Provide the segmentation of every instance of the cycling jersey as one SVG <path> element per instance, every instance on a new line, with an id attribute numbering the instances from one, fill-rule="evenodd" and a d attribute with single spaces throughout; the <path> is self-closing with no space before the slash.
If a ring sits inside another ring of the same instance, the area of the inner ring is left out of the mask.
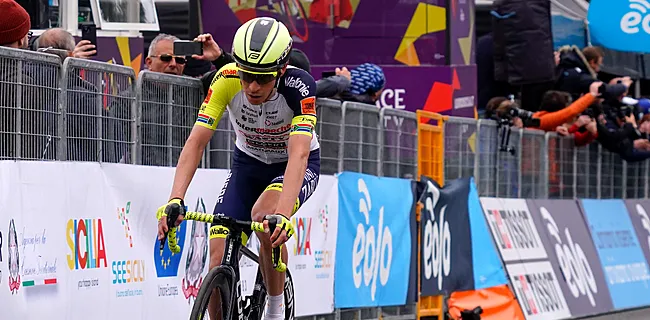
<path id="1" fill-rule="evenodd" d="M 284 162 L 288 161 L 287 146 L 289 136 L 296 134 L 308 135 L 312 137 L 310 151 L 320 149 L 316 135 L 313 133 L 316 123 L 315 95 L 316 89 L 316 83 L 310 74 L 303 70 L 289 66 L 283 76 L 280 76 L 278 89 L 269 100 L 260 105 L 251 105 L 243 91 L 235 62 L 221 68 L 215 76 L 205 99 L 200 109 L 196 124 L 210 129 L 215 130 L 225 110 L 229 111 L 229 118 L 236 134 L 236 145 L 238 149 L 250 156 L 264 163 L 269 164 Z"/>

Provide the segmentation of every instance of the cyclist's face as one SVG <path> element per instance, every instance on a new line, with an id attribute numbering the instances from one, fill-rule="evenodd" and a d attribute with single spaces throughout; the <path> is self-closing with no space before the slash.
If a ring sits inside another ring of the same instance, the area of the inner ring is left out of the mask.
<path id="1" fill-rule="evenodd" d="M 260 105 L 270 98 L 276 85 L 276 76 L 271 74 L 265 74 L 261 75 L 253 74 L 241 71 L 239 73 L 243 90 L 249 102 L 254 105 Z M 282 75 L 284 70 L 282 70 L 278 75 Z"/>

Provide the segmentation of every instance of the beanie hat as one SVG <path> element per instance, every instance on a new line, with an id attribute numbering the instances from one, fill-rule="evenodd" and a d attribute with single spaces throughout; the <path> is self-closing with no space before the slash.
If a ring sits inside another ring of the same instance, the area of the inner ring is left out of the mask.
<path id="1" fill-rule="evenodd" d="M 0 44 L 7 44 L 15 42 L 21 39 L 27 35 L 30 29 L 31 24 L 29 15 L 25 9 L 13 0 L 0 0 L 0 10 L 1 14 L 0 19 Z"/>
<path id="2" fill-rule="evenodd" d="M 302 51 L 298 49 L 294 48 L 292 48 L 289 55 L 289 65 L 302 69 L 308 72 L 309 73 L 311 73 L 310 64 L 310 62 L 306 54 Z"/>
<path id="3" fill-rule="evenodd" d="M 364 94 L 369 91 L 376 92 L 383 88 L 385 83 L 385 77 L 381 68 L 375 64 L 365 63 L 351 70 L 351 81 L 350 92 L 359 95 Z"/>

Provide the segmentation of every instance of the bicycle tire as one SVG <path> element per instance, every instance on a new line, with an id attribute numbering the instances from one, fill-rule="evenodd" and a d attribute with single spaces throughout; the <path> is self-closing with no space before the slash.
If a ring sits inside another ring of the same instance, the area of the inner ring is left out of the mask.
<path id="1" fill-rule="evenodd" d="M 210 270 L 203 280 L 203 281 L 193 305 L 190 317 L 190 320 L 203 320 L 203 317 L 207 309 L 210 297 L 214 289 L 216 289 L 220 292 L 223 320 L 231 320 L 233 316 L 231 301 L 231 284 L 233 280 L 232 274 L 226 269 L 221 267 L 217 267 Z"/>

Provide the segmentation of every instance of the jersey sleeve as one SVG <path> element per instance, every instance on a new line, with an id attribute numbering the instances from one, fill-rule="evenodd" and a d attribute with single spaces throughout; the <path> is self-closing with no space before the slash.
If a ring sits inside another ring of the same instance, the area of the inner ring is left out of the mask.
<path id="1" fill-rule="evenodd" d="M 227 106 L 234 97 L 241 89 L 241 85 L 235 63 L 229 63 L 221 68 L 215 75 L 208 90 L 207 94 L 200 108 L 195 125 L 205 127 L 212 130 L 216 130 L 218 124 Z"/>
<path id="2" fill-rule="evenodd" d="M 290 135 L 294 135 L 298 134 L 312 136 L 317 122 L 316 103 L 316 83 L 312 76 L 304 70 L 295 68 L 288 68 L 286 74 L 283 78 L 282 82 L 279 87 L 279 89 L 285 98 L 289 107 L 291 108 L 294 114 L 291 127 Z"/>

